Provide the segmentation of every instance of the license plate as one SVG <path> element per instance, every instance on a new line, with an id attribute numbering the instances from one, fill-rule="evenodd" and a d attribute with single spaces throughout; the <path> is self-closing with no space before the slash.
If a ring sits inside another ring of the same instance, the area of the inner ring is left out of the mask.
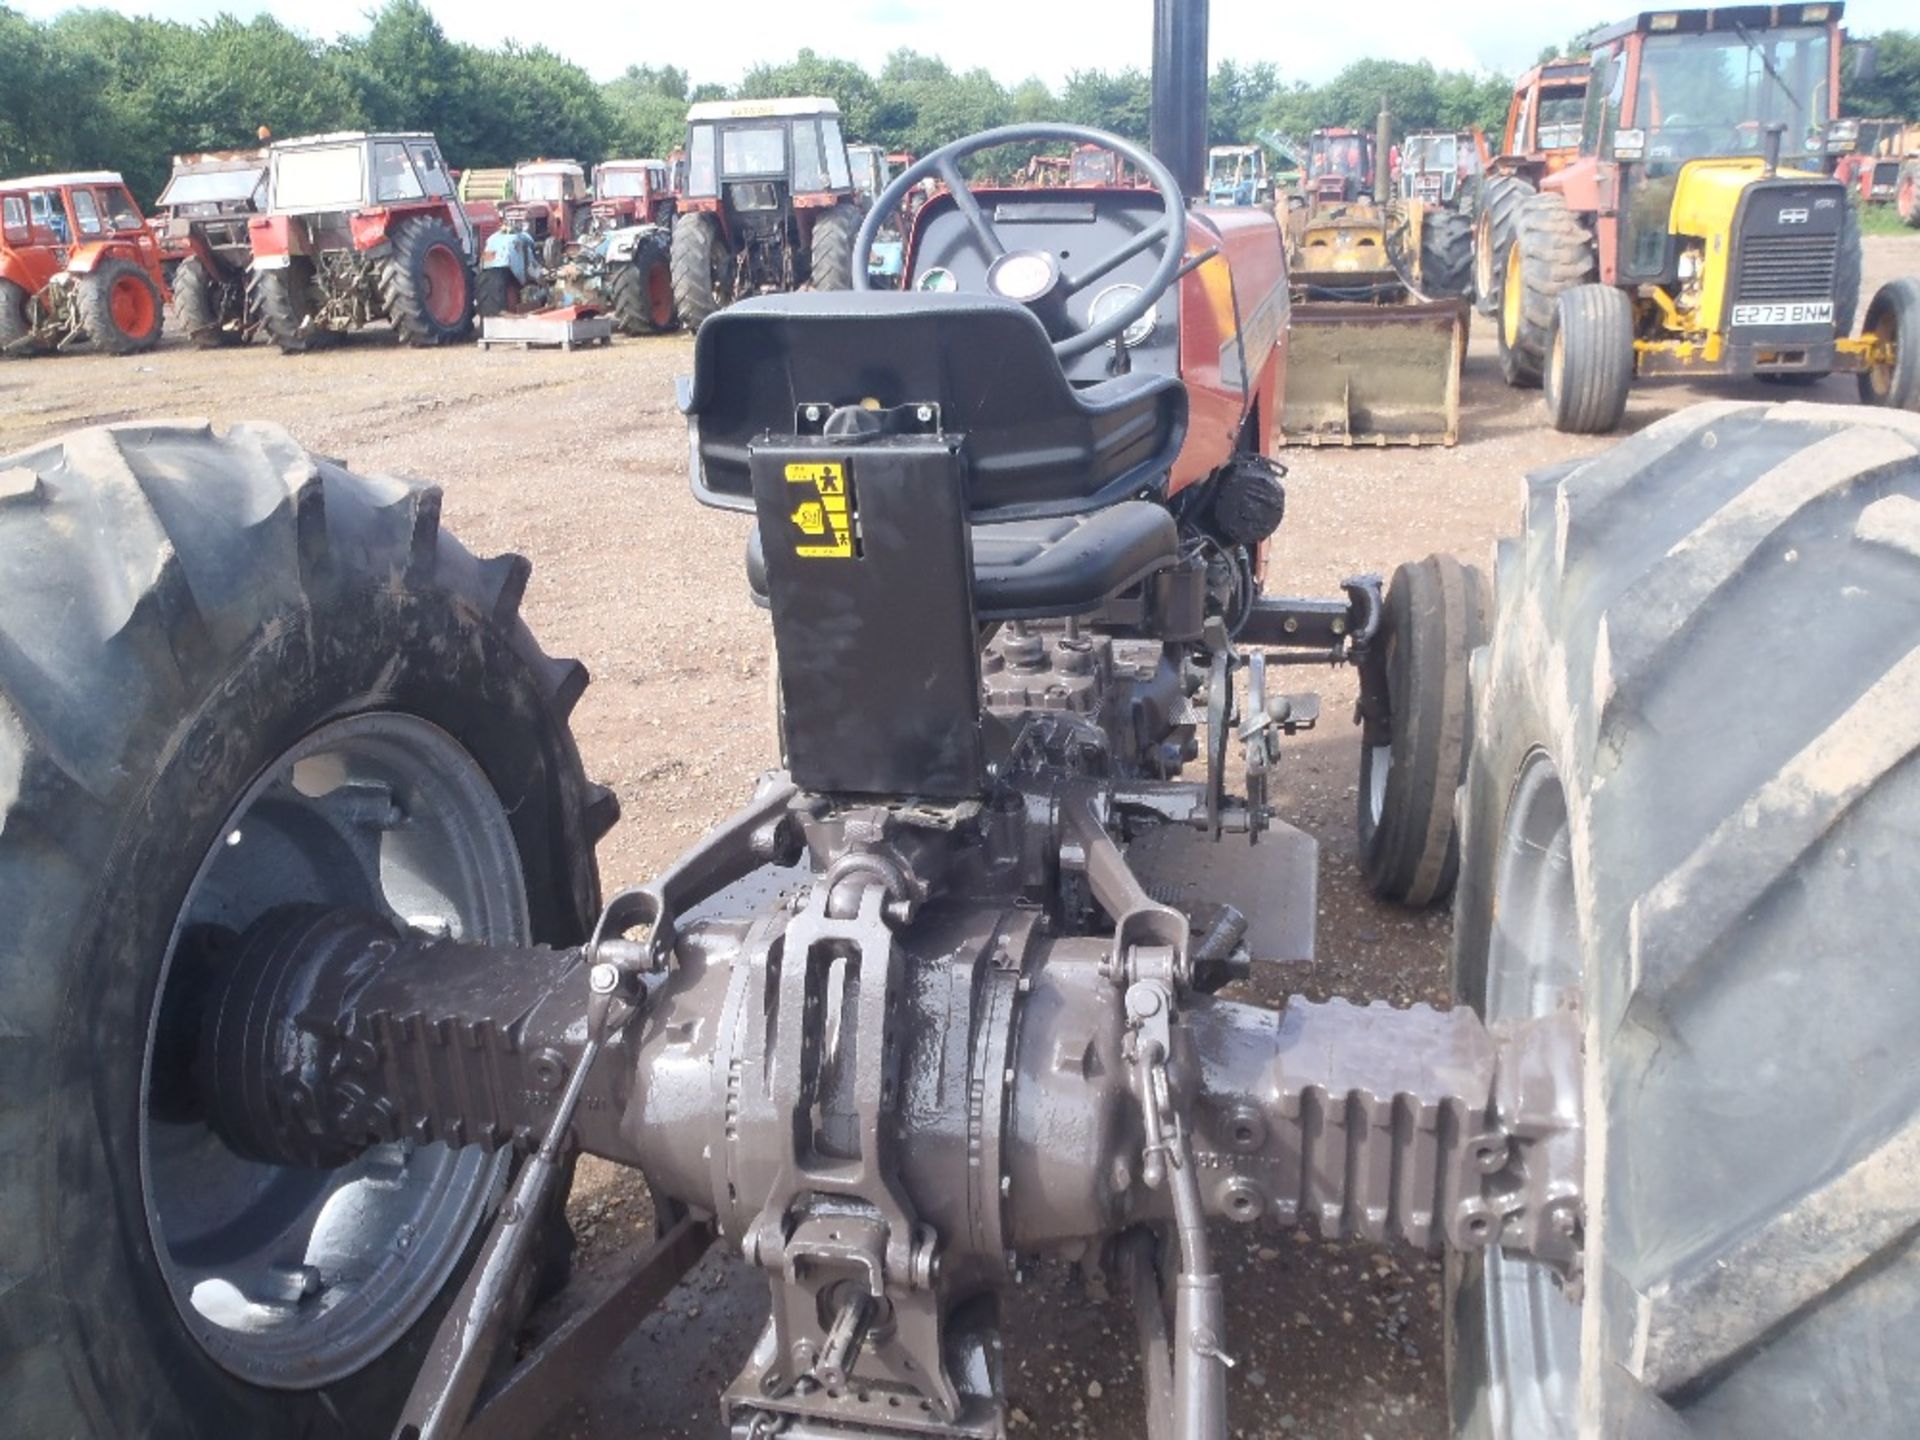
<path id="1" fill-rule="evenodd" d="M 1809 301 L 1736 304 L 1732 310 L 1732 326 L 1758 326 L 1832 325 L 1834 306 L 1831 300 Z"/>

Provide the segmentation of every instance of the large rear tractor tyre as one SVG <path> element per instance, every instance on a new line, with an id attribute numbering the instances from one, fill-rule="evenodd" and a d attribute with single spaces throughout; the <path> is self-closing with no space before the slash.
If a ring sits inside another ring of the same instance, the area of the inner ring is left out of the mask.
<path id="1" fill-rule="evenodd" d="M 391 252 L 381 271 L 382 298 L 389 319 L 403 344 L 433 346 L 462 342 L 471 336 L 475 303 L 475 278 L 457 234 L 445 219 L 422 217 L 403 222 L 392 235 Z"/>
<path id="2" fill-rule="evenodd" d="M 1517 175 L 1497 175 L 1487 181 L 1475 223 L 1474 246 L 1474 299 L 1480 313 L 1491 316 L 1499 314 L 1506 259 L 1512 245 L 1516 218 L 1521 205 L 1538 191 L 1531 182 Z"/>
<path id="3" fill-rule="evenodd" d="M 1473 224 L 1466 216 L 1451 211 L 1430 209 L 1424 218 L 1421 239 L 1420 289 L 1428 299 L 1439 300 L 1471 297 L 1474 286 Z"/>
<path id="4" fill-rule="evenodd" d="M 251 303 L 256 321 L 283 354 L 302 354 L 323 340 L 325 334 L 313 324 L 312 275 L 309 261 L 294 259 L 284 266 L 253 271 L 251 279 Z"/>
<path id="5" fill-rule="evenodd" d="M 173 284 L 175 310 L 182 328 L 194 345 L 200 348 L 214 348 L 235 344 L 242 338 L 241 331 L 228 323 L 229 317 L 223 313 L 222 285 L 211 276 L 197 258 L 189 257 L 176 268 Z"/>
<path id="6" fill-rule="evenodd" d="M 28 294 L 19 284 L 0 279 L 0 358 L 28 353 L 32 347 L 24 343 L 32 330 L 29 307 L 30 301 Z"/>
<path id="7" fill-rule="evenodd" d="M 233 933 L 283 903 L 351 905 L 418 929 L 501 943 L 581 943 L 600 903 L 592 847 L 618 808 L 585 780 L 566 716 L 586 681 L 580 665 L 544 655 L 518 614 L 529 566 L 516 555 L 479 560 L 439 528 L 439 492 L 357 475 L 307 453 L 278 427 L 147 424 L 81 431 L 0 460 L 0 745 L 0 1215 L 0 1380 L 10 1434 L 54 1437 L 365 1437 L 387 1433 L 510 1178 L 511 1157 L 445 1147 L 385 1145 L 336 1170 L 286 1169 L 240 1159 L 208 1129 L 195 1063 L 197 1004 Z M 541 1264 L 551 1277 L 568 1253 L 558 1209 L 541 1220 Z"/>
<path id="8" fill-rule="evenodd" d="M 1877 338 L 1892 350 L 1892 360 L 1871 366 L 1856 376 L 1862 403 L 1908 411 L 1920 411 L 1920 278 L 1905 276 L 1886 284 L 1874 295 L 1862 327 L 1862 335 Z"/>
<path id="9" fill-rule="evenodd" d="M 164 325 L 163 295 L 144 267 L 127 259 L 108 259 L 81 279 L 74 291 L 83 329 L 96 349 L 115 356 L 149 351 L 159 343 Z"/>
<path id="10" fill-rule="evenodd" d="M 1468 666 L 1471 653 L 1486 641 L 1489 597 L 1481 571 L 1444 554 L 1397 567 L 1386 593 L 1381 628 L 1368 661 L 1370 689 L 1385 696 L 1385 715 L 1366 717 L 1362 739 L 1357 818 L 1361 869 L 1372 893 L 1412 908 L 1428 906 L 1451 894 L 1459 864 L 1454 809 L 1472 740 Z"/>
<path id="11" fill-rule="evenodd" d="M 652 243 L 640 246 L 632 261 L 614 265 L 609 284 L 611 310 L 617 326 L 622 333 L 633 336 L 667 333 L 678 325 L 669 251 L 664 244 Z"/>
<path id="12" fill-rule="evenodd" d="M 1454 991 L 1494 1027 L 1569 1011 L 1582 1023 L 1585 1166 L 1582 1287 L 1575 1299 L 1542 1267 L 1496 1249 L 1448 1264 L 1448 1362 L 1455 1433 L 1480 1440 L 1912 1434 L 1920 1392 L 1920 1070 L 1912 1041 L 1920 1022 L 1920 925 L 1907 864 L 1920 798 L 1920 421 L 1847 406 L 1702 404 L 1678 412 L 1596 458 L 1531 480 L 1522 538 L 1499 545 L 1493 639 L 1475 661 L 1475 732 L 1461 815 L 1463 859 L 1456 902 Z"/>
<path id="13" fill-rule="evenodd" d="M 479 270 L 476 282 L 476 315 L 481 318 L 512 313 L 517 308 L 519 289 L 510 270 L 504 267 L 491 267 Z"/>
<path id="14" fill-rule="evenodd" d="M 1543 385 L 1546 404 L 1555 430 L 1575 434 L 1606 434 L 1617 428 L 1624 415 L 1634 368 L 1634 320 L 1631 300 L 1625 292 L 1613 286 L 1586 283 L 1560 294 Z"/>
<path id="15" fill-rule="evenodd" d="M 1547 362 L 1558 299 L 1563 292 L 1594 279 L 1596 262 L 1593 236 L 1556 193 L 1530 195 L 1517 210 L 1514 238 L 1504 262 L 1498 341 L 1503 375 L 1510 386 L 1529 388 L 1541 385 Z"/>
<path id="16" fill-rule="evenodd" d="M 1857 207 L 1849 203 L 1845 210 L 1837 246 L 1835 266 L 1835 335 L 1851 336 L 1858 312 L 1863 282 L 1864 260 L 1860 215 Z"/>
<path id="17" fill-rule="evenodd" d="M 696 332 L 706 319 L 731 302 L 733 259 L 714 217 L 702 211 L 678 217 L 672 229 L 670 265 L 673 297 L 678 316 L 690 332 Z"/>
<path id="18" fill-rule="evenodd" d="M 862 216 L 853 205 L 842 203 L 828 209 L 816 218 L 811 235 L 809 257 L 809 283 L 815 291 L 844 291 L 852 289 L 852 254 Z"/>

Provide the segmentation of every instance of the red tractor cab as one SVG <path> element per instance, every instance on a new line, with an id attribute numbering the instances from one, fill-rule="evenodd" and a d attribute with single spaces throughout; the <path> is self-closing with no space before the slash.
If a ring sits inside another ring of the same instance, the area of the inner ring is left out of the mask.
<path id="1" fill-rule="evenodd" d="M 118 173 L 95 171 L 0 180 L 0 354 L 24 354 L 65 349 L 86 340 L 107 353 L 127 354 L 151 349 L 161 338 L 167 292 L 159 241 Z"/>
<path id="2" fill-rule="evenodd" d="M 1306 179 L 1308 201 L 1314 206 L 1356 202 L 1373 193 L 1375 160 L 1373 138 L 1367 131 L 1343 127 L 1317 129 L 1310 138 Z"/>
<path id="3" fill-rule="evenodd" d="M 611 159 L 593 168 L 590 229 L 611 229 L 647 224 L 670 227 L 676 206 L 667 162 L 660 159 Z"/>
<path id="4" fill-rule="evenodd" d="M 536 160 L 515 166 L 512 197 L 499 205 L 503 227 L 525 231 L 541 249 L 549 264 L 557 263 L 568 247 L 577 242 L 591 224 L 594 199 L 584 167 L 574 160 Z"/>
<path id="5" fill-rule="evenodd" d="M 285 354 L 303 351 L 322 339 L 386 320 L 404 344 L 439 345 L 468 338 L 475 307 L 477 240 L 474 223 L 460 202 L 433 134 L 343 132 L 274 142 L 270 148 L 266 212 L 249 221 L 258 321 Z"/>
<path id="6" fill-rule="evenodd" d="M 1143 175 L 1112 150 L 1099 145 L 1083 144 L 1075 147 L 1068 158 L 1066 185 L 1075 188 L 1140 188 L 1150 184 Z"/>

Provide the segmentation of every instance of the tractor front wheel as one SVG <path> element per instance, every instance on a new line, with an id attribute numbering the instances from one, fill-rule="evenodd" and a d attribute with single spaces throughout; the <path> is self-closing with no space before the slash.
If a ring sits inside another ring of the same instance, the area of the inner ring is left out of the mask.
<path id="1" fill-rule="evenodd" d="M 669 252 L 659 242 L 640 245 L 632 260 L 613 265 L 608 285 L 611 310 L 620 333 L 632 336 L 666 333 L 678 324 Z"/>
<path id="2" fill-rule="evenodd" d="M 1882 343 L 1892 357 L 1859 373 L 1857 379 L 1860 398 L 1865 404 L 1920 412 L 1920 278 L 1906 276 L 1888 283 L 1877 292 L 1869 307 L 1861 333 Z"/>
<path id="3" fill-rule="evenodd" d="M 837 204 L 819 215 L 814 223 L 809 247 L 809 283 L 813 289 L 824 291 L 846 291 L 852 288 L 852 263 L 853 247 L 862 219 L 860 212 L 852 205 Z"/>
<path id="4" fill-rule="evenodd" d="M 240 331 L 230 324 L 222 295 L 223 283 L 215 280 L 197 258 L 189 257 L 176 268 L 173 284 L 175 310 L 183 328 L 194 345 L 201 348 L 211 348 L 234 344 L 242 338 Z"/>
<path id="5" fill-rule="evenodd" d="M 1559 295 L 1544 379 L 1544 397 L 1555 430 L 1576 434 L 1606 434 L 1616 428 L 1623 417 L 1634 368 L 1634 320 L 1632 302 L 1624 290 L 1596 283 L 1579 285 Z"/>
<path id="6" fill-rule="evenodd" d="M 1447 1352 L 1454 1434 L 1476 1440 L 1564 1437 L 1908 1436 L 1920 1405 L 1920 1250 L 1913 1157 L 1919 1138 L 1920 918 L 1905 861 L 1920 806 L 1920 548 L 1920 440 L 1909 421 L 1846 406 L 1705 404 L 1688 407 L 1589 461 L 1536 475 L 1526 487 L 1522 538 L 1498 545 L 1493 637 L 1475 663 L 1474 745 L 1463 795 L 1453 974 L 1455 997 L 1496 1028 L 1570 1013 L 1584 1035 L 1565 1093 L 1584 1096 L 1583 1273 L 1571 1288 L 1544 1266 L 1495 1248 L 1447 1262 Z"/>
<path id="7" fill-rule="evenodd" d="M 458 236 L 448 222 L 439 218 L 416 218 L 399 225 L 391 240 L 391 253 L 383 265 L 381 289 L 386 311 L 402 343 L 420 346 L 446 345 L 467 339 L 471 335 L 475 298 L 475 280 Z"/>
<path id="8" fill-rule="evenodd" d="M 439 492 L 353 474 L 304 450 L 278 427 L 145 424 L 82 431 L 0 459 L 0 471 L 26 477 L 0 513 L 0 1031 L 0 1257 L 0 1381 L 10 1433 L 26 1436 L 300 1436 L 339 1440 L 387 1434 L 510 1179 L 513 1156 L 445 1145 L 380 1144 L 333 1170 L 243 1160 L 209 1126 L 197 1032 L 210 972 L 234 961 L 234 935 L 285 904 L 349 906 L 409 931 L 508 945 L 582 943 L 600 904 L 592 848 L 618 809 L 586 781 L 566 717 L 587 679 L 579 663 L 546 656 L 518 614 L 529 568 L 521 557 L 476 558 L 439 527 Z M 541 1219 L 539 1265 L 553 1282 L 569 1251 L 558 1208 Z"/>
<path id="9" fill-rule="evenodd" d="M 1468 668 L 1471 653 L 1487 639 L 1488 591 L 1481 571 L 1442 554 L 1397 568 L 1386 592 L 1382 623 L 1367 662 L 1357 820 L 1361 866 L 1369 888 L 1379 897 L 1417 908 L 1432 904 L 1452 893 L 1458 863 L 1455 801 L 1472 740 Z M 1370 713 L 1369 699 L 1384 713 Z"/>
<path id="10" fill-rule="evenodd" d="M 672 229 L 670 265 L 673 297 L 678 315 L 690 332 L 696 332 L 704 321 L 731 301 L 733 260 L 715 216 L 703 211 L 679 217 Z"/>
<path id="11" fill-rule="evenodd" d="M 1530 388 L 1542 384 L 1560 294 L 1593 278 L 1596 263 L 1593 236 L 1557 193 L 1529 195 L 1517 210 L 1513 241 L 1506 255 L 1501 283 L 1501 308 L 1498 341 L 1503 375 L 1509 385 Z"/>
<path id="12" fill-rule="evenodd" d="M 476 313 L 480 318 L 512 313 L 519 304 L 520 288 L 509 269 L 498 266 L 480 270 L 476 286 Z"/>
<path id="13" fill-rule="evenodd" d="M 1421 239 L 1420 270 L 1421 292 L 1430 299 L 1449 299 L 1470 297 L 1474 290 L 1474 239 L 1472 223 L 1464 216 L 1452 211 L 1430 209 L 1424 217 Z"/>
<path id="14" fill-rule="evenodd" d="M 160 342 L 164 321 L 161 291 L 143 267 L 129 259 L 109 259 L 81 279 L 75 294 L 83 329 L 95 347 L 108 354 L 123 355 L 148 351 Z"/>

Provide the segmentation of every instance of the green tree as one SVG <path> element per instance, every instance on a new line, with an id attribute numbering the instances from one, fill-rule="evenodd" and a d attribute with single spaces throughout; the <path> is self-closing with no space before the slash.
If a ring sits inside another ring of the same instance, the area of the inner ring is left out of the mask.
<path id="1" fill-rule="evenodd" d="M 873 124 L 879 93 L 875 79 L 855 62 L 822 56 L 810 48 L 803 48 L 793 60 L 782 65 L 757 65 L 747 71 L 738 88 L 737 97 L 758 99 L 794 96 L 821 96 L 835 99 L 842 113 L 844 126 L 849 138 L 865 138 Z"/>
<path id="2" fill-rule="evenodd" d="M 1216 68 L 1209 85 L 1208 143 L 1215 145 L 1246 143 L 1254 139 L 1265 113 L 1281 87 L 1276 67 L 1264 61 L 1246 67 L 1225 59 Z"/>
<path id="3" fill-rule="evenodd" d="M 1074 71 L 1067 76 L 1060 99 L 1060 117 L 1070 122 L 1107 130 L 1141 142 L 1149 140 L 1151 103 L 1150 81 L 1144 72 L 1130 68 L 1112 74 L 1096 70 Z"/>
<path id="4" fill-rule="evenodd" d="M 1849 80 L 1844 74 L 1841 89 L 1843 114 L 1871 118 L 1898 118 L 1920 121 L 1920 33 L 1904 30 L 1892 30 L 1873 37 L 1875 56 L 1874 74 L 1870 79 Z"/>

